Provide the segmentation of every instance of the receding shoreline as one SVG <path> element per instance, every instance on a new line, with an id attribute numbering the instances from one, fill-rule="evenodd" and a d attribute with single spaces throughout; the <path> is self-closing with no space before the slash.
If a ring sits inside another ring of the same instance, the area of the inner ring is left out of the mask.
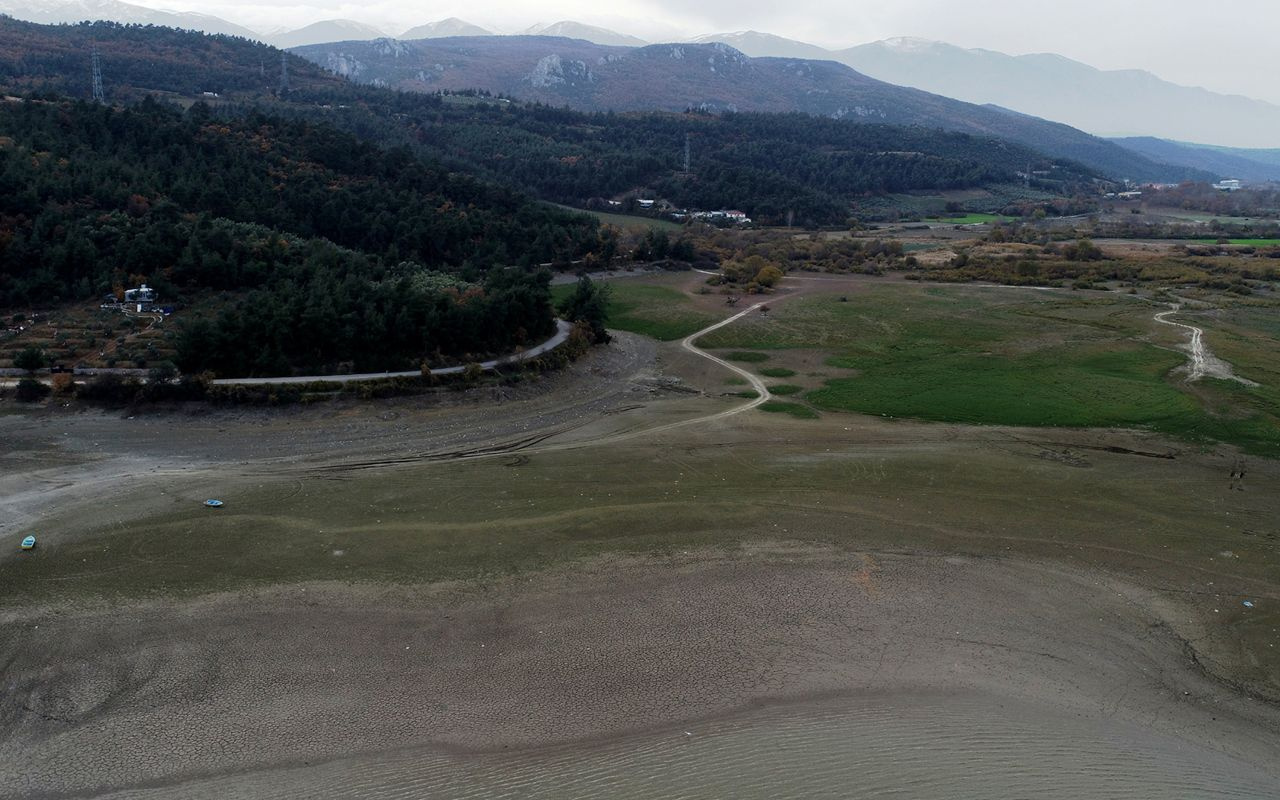
<path id="1" fill-rule="evenodd" d="M 1275 463 L 1251 461 L 1247 482 L 1232 448 L 1193 449 L 1149 433 L 1117 430 L 1040 430 L 898 422 L 845 414 L 798 422 L 750 412 L 678 429 L 670 424 L 738 406 L 705 358 L 623 337 L 542 384 L 431 407 L 410 398 L 319 410 L 139 416 L 49 413 L 0 417 L 20 451 L 0 461 L 0 534 L 38 522 L 44 547 L 32 555 L 0 551 L 0 567 L 12 578 L 0 624 L 6 690 L 0 711 L 0 797 L 256 796 L 319 787 L 338 769 L 372 776 L 397 754 L 433 754 L 503 769 L 507 753 L 536 761 L 552 751 L 588 758 L 701 725 L 730 730 L 764 707 L 785 717 L 819 698 L 835 704 L 887 697 L 992 697 L 1194 748 L 1212 747 L 1258 770 L 1280 762 L 1272 623 L 1277 580 L 1264 522 L 1280 512 Z M 388 787 L 423 778 L 392 765 Z M 211 495 L 230 501 L 220 513 L 199 504 Z"/>
<path id="2" fill-rule="evenodd" d="M 764 541 L 744 552 L 699 552 L 664 558 L 613 557 L 494 582 L 431 588 L 310 585 L 220 595 L 183 602 L 138 602 L 107 610 L 53 609 L 5 613 L 3 650 L 12 697 L 23 711 L 0 750 L 8 769 L 0 795 L 53 797 L 261 773 L 337 760 L 360 764 L 412 748 L 471 757 L 549 747 L 583 749 L 731 718 L 749 710 L 880 695 L 978 692 L 1053 709 L 1064 715 L 1133 726 L 1216 749 L 1266 772 L 1279 762 L 1280 709 L 1242 697 L 1197 669 L 1182 641 L 1144 600 L 1148 592 L 1090 572 L 1013 560 L 848 552 Z"/>

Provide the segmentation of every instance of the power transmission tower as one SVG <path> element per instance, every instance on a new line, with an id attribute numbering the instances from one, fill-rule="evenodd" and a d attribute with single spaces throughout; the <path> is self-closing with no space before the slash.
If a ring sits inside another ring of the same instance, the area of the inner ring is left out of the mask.
<path id="1" fill-rule="evenodd" d="M 282 52 L 281 57 L 281 67 L 279 95 L 284 96 L 289 90 L 289 82 L 288 69 L 287 54 Z"/>
<path id="2" fill-rule="evenodd" d="M 92 97 L 93 101 L 101 104 L 105 104 L 105 96 L 102 77 L 99 53 L 95 45 L 92 51 L 91 61 L 92 67 Z"/>
<path id="3" fill-rule="evenodd" d="M 686 174 L 690 172 L 691 156 L 691 136 L 687 131 L 686 135 L 684 149 L 683 166 L 683 170 Z"/>

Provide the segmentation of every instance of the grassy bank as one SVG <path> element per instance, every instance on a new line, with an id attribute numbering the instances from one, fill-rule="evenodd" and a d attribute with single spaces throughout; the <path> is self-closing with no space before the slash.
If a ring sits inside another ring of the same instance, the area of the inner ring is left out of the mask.
<path id="1" fill-rule="evenodd" d="M 678 340 L 715 322 L 717 318 L 695 308 L 688 295 L 676 289 L 665 286 L 639 283 L 633 280 L 609 281 L 611 295 L 608 310 L 608 327 L 639 334 L 663 341 Z M 553 286 L 553 299 L 557 302 L 571 293 L 574 288 L 570 285 Z"/>
<path id="2" fill-rule="evenodd" d="M 644 231 L 649 230 L 665 231 L 669 233 L 674 233 L 683 230 L 683 226 L 670 220 L 639 216 L 580 209 L 557 204 L 550 204 L 568 211 L 594 216 L 603 223 L 619 228 Z"/>
<path id="3" fill-rule="evenodd" d="M 1008 218 L 999 215 L 983 213 L 972 213 L 954 217 L 934 217 L 926 218 L 926 222 L 961 225 L 967 225 L 984 224 L 1004 221 Z"/>
<path id="4" fill-rule="evenodd" d="M 961 423 L 1041 426 L 1145 428 L 1194 441 L 1221 441 L 1240 445 L 1250 452 L 1280 458 L 1280 398 L 1270 377 L 1280 380 L 1280 341 L 1265 328 L 1274 315 L 1260 310 L 1209 336 L 1210 343 L 1244 375 L 1258 374 L 1259 388 L 1213 379 L 1185 385 L 1175 372 L 1187 359 L 1173 347 L 1182 340 L 1151 329 L 1152 306 L 1129 298 L 954 288 L 885 286 L 839 301 L 835 296 L 815 296 L 780 305 L 768 321 L 752 320 L 716 332 L 700 341 L 703 346 L 763 349 L 817 348 L 829 351 L 828 366 L 848 373 L 833 376 L 803 397 L 818 409 Z"/>

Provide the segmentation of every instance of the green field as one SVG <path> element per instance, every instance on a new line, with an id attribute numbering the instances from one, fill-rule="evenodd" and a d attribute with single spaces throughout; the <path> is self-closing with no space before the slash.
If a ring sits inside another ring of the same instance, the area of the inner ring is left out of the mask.
<path id="1" fill-rule="evenodd" d="M 984 213 L 972 213 L 954 217 L 932 217 L 924 219 L 926 222 L 962 225 L 984 224 L 989 223 L 1006 221 L 1008 218 L 1004 216 Z"/>
<path id="2" fill-rule="evenodd" d="M 852 355 L 832 358 L 833 365 L 860 371 L 858 377 L 834 379 L 808 395 L 810 401 L 821 408 L 975 424 L 1005 424 L 1031 426 L 1156 426 L 1196 414 L 1196 400 L 1165 382 L 1161 377 L 1182 363 L 1182 356 L 1145 345 L 1113 343 L 1091 347 L 1058 347 L 1012 357 L 937 348 L 936 341 L 923 338 L 891 353 Z"/>
<path id="3" fill-rule="evenodd" d="M 1123 298 L 1086 298 L 1067 295 L 962 288 L 883 287 L 841 301 L 833 296 L 812 296 L 779 305 L 768 321 L 746 320 L 700 339 L 701 347 L 770 349 L 811 348 L 829 351 L 828 365 L 851 371 L 804 395 L 818 409 L 971 424 L 1144 428 L 1195 441 L 1226 441 L 1256 453 L 1280 458 L 1280 393 L 1270 387 L 1280 382 L 1280 343 L 1262 327 L 1275 311 L 1255 312 L 1248 329 L 1208 333 L 1210 344 L 1262 386 L 1252 388 L 1228 381 L 1202 380 L 1189 387 L 1172 373 L 1186 361 L 1182 353 L 1141 340 L 1152 335 L 1152 307 Z"/>
<path id="4" fill-rule="evenodd" d="M 611 294 L 608 309 L 608 327 L 644 335 L 663 341 L 678 340 L 716 322 L 716 318 L 694 308 L 688 296 L 680 291 L 669 287 L 638 283 L 633 280 L 625 279 L 608 283 Z M 573 284 L 552 287 L 553 301 L 557 303 L 573 291 Z"/>
<path id="5" fill-rule="evenodd" d="M 726 360 L 745 363 L 759 363 L 768 360 L 768 354 L 764 353 L 749 351 L 736 351 L 725 354 Z"/>
<path id="6" fill-rule="evenodd" d="M 1276 238 L 1232 238 L 1226 240 L 1226 243 L 1235 246 L 1267 247 L 1276 246 L 1280 246 L 1280 239 Z M 1221 240 L 1210 238 L 1198 240 L 1203 243 L 1207 243 L 1212 244 L 1217 243 Z"/>
<path id="7" fill-rule="evenodd" d="M 599 219 L 602 223 L 625 229 L 642 230 L 657 230 L 671 232 L 677 232 L 684 229 L 681 225 L 672 221 L 654 218 L 580 209 L 557 204 L 552 204 L 565 210 L 593 216 Z"/>

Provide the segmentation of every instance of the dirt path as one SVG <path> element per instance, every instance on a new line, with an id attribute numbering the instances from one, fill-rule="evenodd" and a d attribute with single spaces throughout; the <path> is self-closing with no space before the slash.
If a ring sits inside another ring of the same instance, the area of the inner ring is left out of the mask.
<path id="1" fill-rule="evenodd" d="M 1194 382 L 1205 376 L 1227 380 L 1233 380 L 1251 386 L 1258 384 L 1234 374 L 1230 365 L 1214 356 L 1204 343 L 1203 330 L 1195 326 L 1169 320 L 1169 316 L 1178 313 L 1181 309 L 1180 304 L 1172 304 L 1172 309 L 1154 314 L 1154 320 L 1159 323 L 1188 331 L 1190 335 L 1188 350 L 1190 360 L 1186 382 Z"/>
<path id="2" fill-rule="evenodd" d="M 757 393 L 758 397 L 745 404 L 708 416 L 689 421 L 681 424 L 691 424 L 722 419 L 755 408 L 769 400 L 771 395 L 763 380 L 751 372 L 707 352 L 694 344 L 697 340 L 708 334 L 728 325 L 762 308 L 766 303 L 760 302 L 728 318 L 694 333 L 682 340 L 681 347 L 689 352 L 709 360 L 728 369 L 746 379 Z"/>
<path id="3" fill-rule="evenodd" d="M 428 457 L 414 460 L 469 460 L 506 456 L 517 452 L 528 455 L 570 450 L 616 443 L 686 427 L 718 421 L 755 408 L 768 401 L 772 397 L 763 380 L 752 373 L 697 347 L 694 343 L 700 338 L 757 311 L 767 304 L 763 301 L 692 334 L 681 341 L 681 347 L 687 351 L 726 368 L 747 380 L 758 396 L 745 403 L 710 414 L 685 419 L 661 425 L 602 435 L 574 441 L 543 445 L 544 441 L 566 431 L 558 430 L 532 436 L 513 443 L 491 445 L 464 452 L 451 452 L 435 459 Z"/>

